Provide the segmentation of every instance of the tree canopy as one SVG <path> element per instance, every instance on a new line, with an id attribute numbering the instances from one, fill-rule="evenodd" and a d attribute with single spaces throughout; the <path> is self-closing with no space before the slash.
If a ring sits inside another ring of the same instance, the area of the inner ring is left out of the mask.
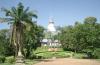
<path id="1" fill-rule="evenodd" d="M 97 23 L 97 19 L 94 17 L 89 17 L 85 18 L 83 25 L 82 23 L 80 23 L 76 22 L 79 23 L 73 26 L 69 26 L 63 27 L 59 36 L 60 40 L 59 38 L 61 45 L 62 43 L 62 46 L 64 49 L 71 50 L 78 52 L 88 49 L 89 49 L 93 52 L 96 48 L 100 48 L 99 43 L 100 45 L 100 35 L 99 35 L 100 33 L 100 29 L 99 25 L 100 27 L 100 23 Z"/>

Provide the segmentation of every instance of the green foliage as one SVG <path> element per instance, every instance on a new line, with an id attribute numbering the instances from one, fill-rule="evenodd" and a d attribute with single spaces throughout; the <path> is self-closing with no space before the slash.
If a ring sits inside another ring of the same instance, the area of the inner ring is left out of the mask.
<path id="1" fill-rule="evenodd" d="M 29 65 L 36 64 L 38 61 L 39 63 L 39 61 L 27 59 L 25 59 L 25 65 Z M 4 63 L 0 63 L 0 65 L 16 65 L 14 63 L 10 63 L 6 62 Z"/>
<path id="2" fill-rule="evenodd" d="M 48 51 L 49 48 L 47 47 L 38 47 L 36 51 L 34 51 L 34 53 L 37 59 L 42 59 L 40 58 L 44 59 L 53 58 L 53 57 L 60 58 L 66 58 L 71 56 L 71 51 L 63 51 L 63 49 L 61 48 L 57 48 L 60 50 L 55 52 L 51 51 Z"/>
<path id="3" fill-rule="evenodd" d="M 5 55 L 5 56 L 12 55 L 14 54 L 14 51 L 12 50 L 14 48 L 11 45 L 9 41 L 9 30 L 7 29 L 0 30 L 0 55 Z M 12 52 L 11 51 L 12 51 Z"/>
<path id="4" fill-rule="evenodd" d="M 5 47 L 7 44 L 6 34 L 7 30 L 0 30 L 0 54 L 3 54 L 4 55 L 6 47 L 5 49 Z M 4 41 L 4 39 L 5 39 L 5 40 Z"/>
<path id="5" fill-rule="evenodd" d="M 13 56 L 8 56 L 10 57 L 6 57 L 6 62 L 9 63 L 14 63 L 15 61 L 15 57 Z"/>
<path id="6" fill-rule="evenodd" d="M 63 49 L 67 50 L 71 50 L 77 52 L 84 52 L 81 50 L 88 49 L 92 51 L 94 51 L 95 48 L 100 48 L 100 24 L 96 22 L 98 20 L 94 17 L 87 17 L 84 21 L 83 25 L 82 23 L 78 23 L 78 22 L 73 26 L 67 26 L 62 28 L 61 33 L 59 33 L 59 39 L 62 45 Z M 89 50 L 85 51 L 88 52 L 88 51 Z"/>
<path id="7" fill-rule="evenodd" d="M 7 63 L 1 63 L 0 65 L 13 65 L 15 64 Z"/>
<path id="8" fill-rule="evenodd" d="M 93 53 L 94 57 L 95 58 L 96 58 L 100 59 L 100 48 L 96 48 Z"/>
<path id="9" fill-rule="evenodd" d="M 76 58 L 81 59 L 88 58 L 88 57 L 86 53 L 75 53 L 73 57 Z"/>
<path id="10" fill-rule="evenodd" d="M 25 37 L 24 44 L 25 42 L 24 47 L 24 54 L 26 58 L 31 58 L 32 54 L 32 52 L 34 49 L 35 51 L 37 47 L 41 46 L 41 44 L 40 40 L 44 39 L 43 38 L 43 34 L 44 28 L 34 23 L 32 26 L 30 31 L 25 31 Z"/>
<path id="11" fill-rule="evenodd" d="M 12 42 L 14 49 L 16 57 L 18 54 L 19 51 L 20 53 L 19 49 L 20 50 L 22 51 L 24 43 L 23 44 L 24 40 L 23 42 L 24 38 L 23 40 L 24 36 L 24 31 L 26 31 L 28 27 L 28 29 L 30 29 L 33 23 L 32 20 L 33 16 L 35 18 L 37 18 L 37 16 L 35 12 L 33 12 L 29 11 L 29 7 L 25 8 L 22 3 L 20 3 L 16 6 L 18 7 L 13 7 L 9 9 L 3 8 L 2 7 L 2 12 L 3 10 L 5 12 L 5 16 L 8 16 L 8 18 L 1 18 L 4 19 L 4 22 L 8 22 L 11 26 L 12 27 L 10 31 L 11 31 L 10 42 L 11 44 Z"/>
<path id="12" fill-rule="evenodd" d="M 29 7 L 25 8 L 22 3 L 20 3 L 16 6 L 18 7 L 13 7 L 9 9 L 2 8 L 2 11 L 4 11 L 6 16 L 8 16 L 11 18 L 1 18 L 4 22 L 8 22 L 11 26 L 10 33 L 11 35 L 9 39 L 10 39 L 10 44 L 11 42 L 14 49 L 12 49 L 12 51 L 14 50 L 13 54 L 14 53 L 16 55 L 18 55 L 19 49 L 22 51 L 26 58 L 30 58 L 28 57 L 32 55 L 31 54 L 32 49 L 36 49 L 37 47 L 41 45 L 40 42 L 40 41 L 43 37 L 43 33 L 44 29 L 43 27 L 36 24 L 37 23 L 32 21 L 33 16 L 35 18 L 37 18 L 37 16 L 35 12 L 33 12 L 29 11 Z"/>
<path id="13" fill-rule="evenodd" d="M 24 32 L 25 34 L 24 38 L 25 36 L 24 41 L 23 49 L 23 53 L 27 59 L 28 58 L 31 56 L 32 52 L 33 49 L 34 51 L 37 47 L 41 46 L 40 39 L 41 41 L 44 35 L 43 34 L 44 28 L 43 27 L 38 25 L 34 23 L 32 26 L 30 31 L 26 31 Z M 15 51 L 13 46 L 14 45 L 10 44 L 9 38 L 10 40 L 9 34 L 10 36 L 9 31 L 10 30 L 0 30 L 0 55 L 10 56 L 15 54 Z"/>
<path id="14" fill-rule="evenodd" d="M 58 58 L 65 58 L 70 57 L 70 53 L 67 53 L 63 51 L 61 52 L 46 52 L 48 51 L 44 52 L 38 53 L 36 55 L 41 57 L 42 58 L 46 59 L 55 57 Z"/>
<path id="15" fill-rule="evenodd" d="M 87 54 L 85 53 L 75 53 L 71 51 L 65 51 L 60 48 L 59 51 L 54 52 L 50 51 L 48 51 L 48 47 L 39 47 L 39 49 L 38 47 L 36 51 L 34 51 L 35 56 L 40 57 L 39 59 L 43 58 L 42 59 L 44 58 L 45 59 L 56 57 L 57 58 L 70 58 L 68 57 L 75 58 L 80 58 L 80 59 L 84 58 L 88 58 Z"/>
<path id="16" fill-rule="evenodd" d="M 85 18 L 84 22 L 85 24 L 89 24 L 92 25 L 90 24 L 94 25 L 96 23 L 97 19 L 94 17 L 87 17 L 88 18 Z"/>
<path id="17" fill-rule="evenodd" d="M 4 63 L 6 59 L 5 56 L 0 56 L 0 63 Z"/>

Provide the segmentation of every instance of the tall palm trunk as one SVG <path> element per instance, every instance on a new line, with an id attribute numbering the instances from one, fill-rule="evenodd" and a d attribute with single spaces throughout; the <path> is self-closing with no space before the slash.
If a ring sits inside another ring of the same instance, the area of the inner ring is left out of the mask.
<path id="1" fill-rule="evenodd" d="M 16 26 L 12 26 L 14 27 L 13 30 L 14 28 L 13 35 L 14 36 L 13 39 L 14 37 L 13 41 L 15 49 L 15 56 L 17 56 L 18 52 L 18 47 L 16 35 L 17 36 L 16 32 L 17 34 L 16 30 Z"/>
<path id="2" fill-rule="evenodd" d="M 17 37 L 18 49 L 18 56 L 22 56 L 22 51 L 21 53 L 22 47 L 22 34 L 23 32 L 22 25 L 23 24 L 19 23 L 17 25 Z"/>
<path id="3" fill-rule="evenodd" d="M 17 40 L 17 36 L 16 32 L 17 34 L 16 29 L 17 29 L 16 25 L 13 24 L 12 27 L 11 34 L 12 32 L 11 36 L 11 40 L 10 41 L 13 45 L 13 46 L 15 49 L 14 48 L 15 54 L 16 57 L 18 53 L 18 47 Z"/>

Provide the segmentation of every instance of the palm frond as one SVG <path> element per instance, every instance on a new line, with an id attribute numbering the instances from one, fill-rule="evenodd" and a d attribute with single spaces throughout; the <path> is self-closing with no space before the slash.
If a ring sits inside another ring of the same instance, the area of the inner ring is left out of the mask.
<path id="1" fill-rule="evenodd" d="M 11 21 L 14 19 L 11 18 L 0 18 L 0 23 Z"/>
<path id="2" fill-rule="evenodd" d="M 18 19 L 17 11 L 15 7 L 12 7 L 11 10 L 11 16 L 15 18 L 16 19 Z"/>
<path id="3" fill-rule="evenodd" d="M 1 11 L 4 11 L 6 14 L 6 16 L 9 16 L 11 12 L 11 11 L 5 8 L 1 8 Z"/>
<path id="4" fill-rule="evenodd" d="M 29 9 L 29 7 L 27 7 L 24 11 L 23 13 L 27 13 Z"/>
<path id="5" fill-rule="evenodd" d="M 23 7 L 22 3 L 19 3 L 17 9 L 17 14 L 19 18 L 20 19 L 21 19 L 24 9 L 24 5 Z"/>
<path id="6" fill-rule="evenodd" d="M 21 2 L 18 4 L 18 8 L 24 8 L 23 4 Z"/>
<path id="7" fill-rule="evenodd" d="M 33 17 L 37 18 L 39 17 L 35 14 L 37 13 L 29 12 L 28 11 L 27 15 Z"/>

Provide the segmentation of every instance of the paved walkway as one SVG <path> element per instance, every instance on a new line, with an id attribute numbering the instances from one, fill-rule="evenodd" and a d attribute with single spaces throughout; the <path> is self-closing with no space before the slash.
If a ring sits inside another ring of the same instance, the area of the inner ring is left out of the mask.
<path id="1" fill-rule="evenodd" d="M 93 60 L 85 59 L 73 59 L 69 58 L 65 58 L 63 59 L 59 59 L 45 60 L 40 62 L 36 64 L 33 65 L 100 65 L 100 61 Z"/>

